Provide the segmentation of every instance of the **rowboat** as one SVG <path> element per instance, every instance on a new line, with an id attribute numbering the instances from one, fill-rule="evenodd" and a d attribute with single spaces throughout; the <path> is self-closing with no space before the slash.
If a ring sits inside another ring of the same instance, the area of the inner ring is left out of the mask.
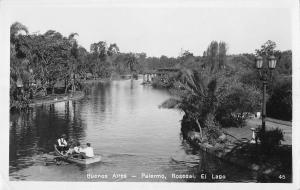
<path id="1" fill-rule="evenodd" d="M 54 148 L 55 152 L 59 158 L 60 158 L 65 161 L 68 162 L 79 164 L 86 165 L 98 162 L 102 161 L 101 160 L 101 156 L 99 155 L 95 155 L 95 156 L 91 158 L 87 158 L 83 159 L 74 157 L 72 156 L 68 156 L 63 154 L 57 149 L 57 145 L 54 145 Z"/>

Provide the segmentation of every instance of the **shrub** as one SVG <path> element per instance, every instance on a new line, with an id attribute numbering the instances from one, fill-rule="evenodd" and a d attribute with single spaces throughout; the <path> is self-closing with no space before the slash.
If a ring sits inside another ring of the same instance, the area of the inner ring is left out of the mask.
<path id="1" fill-rule="evenodd" d="M 273 85 L 273 90 L 269 99 L 267 103 L 267 116 L 282 120 L 291 121 L 292 119 L 292 82 L 291 78 L 286 78 L 288 79 L 282 79 L 278 81 L 275 81 Z"/>
<path id="2" fill-rule="evenodd" d="M 260 107 L 261 97 L 261 91 L 254 86 L 241 84 L 239 81 L 234 81 L 233 84 L 225 89 L 227 93 L 221 101 L 218 108 L 216 112 L 216 119 L 222 127 L 244 127 L 245 122 L 249 115 L 248 113 L 254 112 L 256 110 Z"/>
<path id="3" fill-rule="evenodd" d="M 152 87 L 157 88 L 159 88 L 168 89 L 172 87 L 172 83 L 169 82 L 169 79 L 163 79 L 159 77 L 155 77 L 154 79 L 153 77 L 152 86 Z"/>
<path id="4" fill-rule="evenodd" d="M 232 127 L 241 127 L 245 126 L 246 122 L 246 118 L 247 119 L 250 117 L 244 113 L 236 114 L 231 113 L 226 110 L 218 110 L 217 115 L 216 113 L 216 118 L 217 120 L 223 128 Z"/>
<path id="5" fill-rule="evenodd" d="M 188 133 L 186 132 L 193 131 L 199 132 L 199 129 L 195 121 L 191 119 L 185 114 L 182 119 L 181 122 L 181 130 L 183 134 L 184 135 Z"/>
<path id="6" fill-rule="evenodd" d="M 283 134 L 282 130 L 278 128 L 274 129 L 270 129 L 270 130 L 263 131 L 262 127 L 260 126 L 257 133 L 257 138 L 260 140 L 261 144 L 265 151 L 269 151 L 274 149 L 276 146 L 280 145 L 281 141 L 284 141 Z"/>

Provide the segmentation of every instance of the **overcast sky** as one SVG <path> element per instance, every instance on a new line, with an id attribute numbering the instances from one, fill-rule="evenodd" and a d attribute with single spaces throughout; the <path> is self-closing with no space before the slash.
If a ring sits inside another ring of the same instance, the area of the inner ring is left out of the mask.
<path id="1" fill-rule="evenodd" d="M 253 53 L 255 49 L 259 47 L 268 40 L 276 41 L 279 50 L 286 50 L 292 48 L 291 24 L 291 14 L 289 9 L 285 8 L 253 8 L 199 7 L 170 7 L 166 6 L 162 7 L 157 6 L 153 7 L 108 6 L 102 7 L 71 7 L 67 6 L 61 7 L 49 7 L 45 6 L 41 7 L 36 5 L 24 7 L 19 5 L 9 9 L 8 14 L 11 22 L 18 21 L 27 26 L 30 32 L 38 32 L 43 33 L 50 29 L 56 30 L 64 35 L 68 35 L 72 32 L 76 32 L 80 35 L 77 37 L 79 44 L 89 50 L 90 44 L 99 41 L 105 41 L 108 43 L 116 43 L 122 52 L 145 52 L 149 56 L 159 56 L 164 55 L 177 57 L 182 49 L 188 50 L 197 55 L 201 55 L 212 40 L 225 41 L 228 45 L 228 50 L 230 54 L 243 53 Z"/>

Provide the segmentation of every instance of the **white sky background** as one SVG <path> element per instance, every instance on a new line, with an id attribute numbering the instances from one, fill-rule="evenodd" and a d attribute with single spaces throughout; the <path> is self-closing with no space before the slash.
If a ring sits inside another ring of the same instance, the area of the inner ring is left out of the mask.
<path id="1" fill-rule="evenodd" d="M 56 30 L 64 35 L 68 35 L 72 32 L 76 32 L 80 35 L 77 37 L 79 44 L 89 50 L 90 44 L 99 41 L 105 41 L 108 43 L 117 43 L 121 52 L 145 52 L 149 56 L 159 56 L 164 55 L 177 57 L 182 49 L 191 51 L 195 55 L 201 55 L 212 40 L 225 41 L 228 45 L 230 54 L 245 53 L 252 53 L 269 39 L 276 42 L 279 50 L 286 50 L 292 48 L 291 37 L 291 16 L 290 9 L 277 7 L 273 8 L 267 7 L 242 7 L 235 8 L 231 7 L 195 7 L 165 6 L 161 7 L 157 6 L 151 7 L 144 6 L 140 7 L 120 6 L 90 7 L 86 6 L 82 7 L 58 6 L 54 7 L 36 4 L 29 6 L 25 6 L 20 5 L 10 8 L 9 15 L 11 22 L 18 21 L 27 26 L 30 32 L 38 32 L 43 33 L 50 29 Z"/>

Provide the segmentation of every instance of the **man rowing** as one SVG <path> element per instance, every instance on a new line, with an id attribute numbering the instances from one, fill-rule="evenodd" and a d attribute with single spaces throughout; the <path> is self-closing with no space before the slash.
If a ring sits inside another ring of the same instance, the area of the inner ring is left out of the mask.
<path id="1" fill-rule="evenodd" d="M 59 139 L 57 139 L 57 146 L 58 144 L 57 148 L 59 151 L 64 153 L 64 152 L 68 151 L 69 147 L 67 142 L 66 139 L 66 135 L 64 134 L 63 133 Z"/>

